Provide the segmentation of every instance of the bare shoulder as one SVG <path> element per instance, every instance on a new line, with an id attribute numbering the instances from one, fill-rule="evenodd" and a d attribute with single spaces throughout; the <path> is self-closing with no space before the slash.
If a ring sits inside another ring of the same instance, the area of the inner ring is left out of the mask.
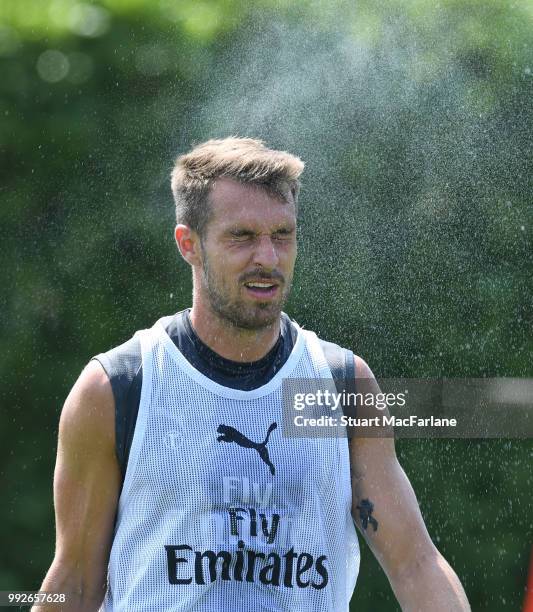
<path id="1" fill-rule="evenodd" d="M 61 415 L 59 429 L 59 438 L 72 437 L 77 438 L 76 442 L 80 443 L 97 441 L 99 447 L 108 446 L 114 447 L 115 423 L 114 397 L 108 376 L 98 361 L 92 359 L 81 373 L 71 390 L 65 402 Z"/>
<path id="2" fill-rule="evenodd" d="M 373 372 L 365 360 L 354 354 L 355 368 L 355 374 L 357 390 L 363 393 L 378 393 L 380 390 Z"/>
<path id="3" fill-rule="evenodd" d="M 86 365 L 73 387 L 69 397 L 73 396 L 80 399 L 82 398 L 88 400 L 113 401 L 111 385 L 108 377 L 105 371 L 99 362 L 95 358 Z"/>
<path id="4" fill-rule="evenodd" d="M 354 355 L 355 367 L 356 379 L 371 379 L 375 378 L 373 373 L 366 361 L 358 355 Z"/>

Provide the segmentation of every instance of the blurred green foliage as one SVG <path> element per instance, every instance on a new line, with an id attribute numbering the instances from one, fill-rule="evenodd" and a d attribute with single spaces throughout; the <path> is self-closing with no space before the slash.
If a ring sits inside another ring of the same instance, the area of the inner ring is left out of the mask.
<path id="1" fill-rule="evenodd" d="M 202 139 L 234 133 L 264 137 L 270 144 L 300 153 L 307 163 L 301 208 L 301 247 L 295 286 L 288 313 L 326 338 L 356 349 L 380 376 L 530 376 L 533 351 L 531 293 L 531 159 L 533 58 L 531 51 L 532 3 L 526 2 L 444 0 L 331 2 L 119 0 L 80 3 L 69 0 L 4 0 L 0 5 L 0 145 L 2 254 L 1 353 L 2 399 L 0 421 L 2 516 L 0 523 L 0 589 L 37 589 L 53 555 L 52 479 L 59 412 L 70 387 L 87 360 L 162 316 L 190 305 L 190 272 L 178 258 L 172 240 L 173 213 L 168 178 L 174 156 Z M 431 535 L 463 581 L 474 610 L 518 610 L 522 599 L 528 554 L 533 541 L 531 502 L 533 446 L 530 441 L 400 441 L 397 451 L 417 493 Z M 385 577 L 365 547 L 354 610 L 397 610 Z"/>

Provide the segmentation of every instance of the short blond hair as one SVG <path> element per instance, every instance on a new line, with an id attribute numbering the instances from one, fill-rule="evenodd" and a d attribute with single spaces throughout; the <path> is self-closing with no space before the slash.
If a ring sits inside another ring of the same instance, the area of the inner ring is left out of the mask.
<path id="1" fill-rule="evenodd" d="M 220 177 L 227 177 L 246 184 L 253 184 L 269 190 L 287 201 L 291 193 L 296 207 L 300 188 L 299 178 L 304 168 L 304 163 L 297 157 L 288 153 L 267 148 L 262 140 L 248 138 L 230 137 L 223 139 L 211 139 L 194 147 L 190 152 L 178 157 L 171 175 L 171 185 L 175 203 L 177 223 L 187 225 L 201 236 L 206 226 L 210 215 L 209 198 L 210 190 L 215 180 Z"/>

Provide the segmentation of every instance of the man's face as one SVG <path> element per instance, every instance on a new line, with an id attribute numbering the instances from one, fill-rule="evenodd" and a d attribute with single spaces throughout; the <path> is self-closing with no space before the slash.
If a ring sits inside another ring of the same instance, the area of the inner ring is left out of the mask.
<path id="1" fill-rule="evenodd" d="M 202 239 L 202 293 L 208 300 L 213 311 L 231 324 L 244 329 L 261 329 L 277 321 L 290 290 L 296 256 L 296 215 L 294 201 L 285 202 L 264 189 L 255 186 L 242 184 L 227 178 L 217 180 L 211 191 L 210 198 L 211 214 Z"/>

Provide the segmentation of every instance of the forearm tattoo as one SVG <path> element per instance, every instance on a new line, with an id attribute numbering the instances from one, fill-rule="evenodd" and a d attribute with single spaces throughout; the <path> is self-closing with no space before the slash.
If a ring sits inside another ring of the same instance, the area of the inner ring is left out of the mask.
<path id="1" fill-rule="evenodd" d="M 368 523 L 370 523 L 373 527 L 374 533 L 378 528 L 378 522 L 372 515 L 374 504 L 368 499 L 363 499 L 356 507 L 359 511 L 359 513 L 363 529 L 367 531 Z"/>

